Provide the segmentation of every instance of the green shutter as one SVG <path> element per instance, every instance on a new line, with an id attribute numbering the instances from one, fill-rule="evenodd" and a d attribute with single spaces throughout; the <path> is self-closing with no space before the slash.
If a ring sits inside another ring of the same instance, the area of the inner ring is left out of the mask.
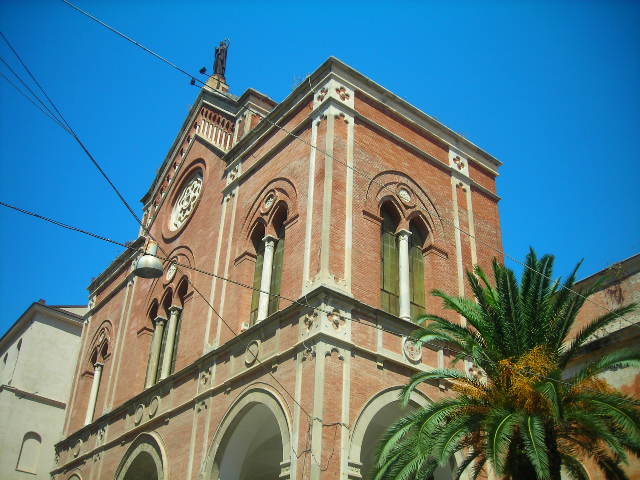
<path id="1" fill-rule="evenodd" d="M 412 229 L 412 234 L 410 238 L 409 258 L 410 276 L 410 282 L 411 319 L 415 321 L 417 317 L 426 313 L 426 304 L 424 278 L 424 258 L 422 250 L 424 239 L 420 231 L 416 229 Z"/>
<path id="2" fill-rule="evenodd" d="M 174 338 L 174 342 L 172 352 L 170 371 L 169 372 L 170 374 L 174 372 L 176 363 L 178 347 L 180 336 L 181 327 L 182 319 L 182 311 L 178 313 L 177 319 L 176 332 Z"/>
<path id="3" fill-rule="evenodd" d="M 161 342 L 160 353 L 158 362 L 157 369 L 154 380 L 154 384 L 159 381 L 161 373 L 163 361 L 165 350 L 166 341 L 168 332 L 168 322 L 165 322 L 165 326 L 163 332 L 162 340 Z"/>
<path id="4" fill-rule="evenodd" d="M 279 297 L 281 289 L 281 282 L 283 266 L 284 250 L 285 243 L 284 232 L 284 228 L 275 247 L 272 272 L 270 286 L 270 294 L 268 308 L 268 316 L 278 311 L 280 297 Z"/>
<path id="5" fill-rule="evenodd" d="M 385 311 L 394 315 L 398 315 L 399 311 L 399 300 L 398 296 L 399 288 L 399 273 L 398 268 L 399 255 L 396 236 L 394 232 L 395 229 L 392 220 L 385 215 L 384 219 L 381 239 L 382 249 L 382 263 L 381 308 Z"/>
<path id="6" fill-rule="evenodd" d="M 257 317 L 259 301 L 262 271 L 263 261 L 263 257 L 264 251 L 261 242 L 261 246 L 258 250 L 256 257 L 256 261 L 254 274 L 253 287 L 254 289 L 252 295 L 250 318 L 250 323 L 252 326 L 255 322 Z"/>
<path id="7" fill-rule="evenodd" d="M 153 334 L 152 335 L 151 342 L 149 348 L 148 361 L 147 365 L 149 365 L 151 360 L 151 356 L 153 347 L 153 341 L 155 337 L 157 334 L 157 329 L 154 328 Z M 149 368 L 147 368 L 147 373 L 145 377 L 145 383 L 144 385 L 146 386 L 149 379 Z M 155 378 L 154 378 L 151 384 L 153 385 L 155 382 Z M 150 372 L 152 373 L 150 374 L 155 376 L 155 372 Z"/>

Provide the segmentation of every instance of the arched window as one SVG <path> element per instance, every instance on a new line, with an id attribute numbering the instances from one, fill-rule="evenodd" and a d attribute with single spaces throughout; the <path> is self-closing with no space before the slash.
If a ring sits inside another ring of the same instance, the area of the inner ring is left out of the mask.
<path id="1" fill-rule="evenodd" d="M 16 470 L 36 474 L 39 458 L 42 439 L 36 432 L 29 432 L 24 435 L 17 463 Z"/>
<path id="2" fill-rule="evenodd" d="M 409 254 L 410 288 L 410 299 L 411 319 L 414 320 L 419 316 L 426 314 L 425 290 L 425 286 L 424 282 L 425 272 L 423 249 L 427 236 L 426 231 L 422 224 L 416 219 L 410 221 Z"/>
<path id="3" fill-rule="evenodd" d="M 264 243 L 262 240 L 264 236 L 264 227 L 262 224 L 258 224 L 254 229 L 252 236 L 252 242 L 254 246 L 256 254 L 256 260 L 254 273 L 252 298 L 250 316 L 250 324 L 252 325 L 257 321 L 261 282 L 263 261 L 264 259 Z"/>
<path id="4" fill-rule="evenodd" d="M 399 216 L 389 203 L 384 203 L 381 209 L 382 224 L 381 233 L 381 309 L 393 315 L 399 315 L 399 254 L 396 233 L 399 222 Z"/>
<path id="5" fill-rule="evenodd" d="M 265 235 L 265 228 L 260 224 L 256 225 L 251 237 L 256 253 L 256 262 L 253 285 L 254 289 L 252 297 L 250 323 L 252 325 L 278 311 L 284 258 L 285 242 L 285 224 L 287 217 L 287 205 L 281 202 L 275 209 L 271 222 L 275 236 L 271 234 Z M 268 274 L 264 271 L 265 265 L 270 265 L 270 270 Z"/>

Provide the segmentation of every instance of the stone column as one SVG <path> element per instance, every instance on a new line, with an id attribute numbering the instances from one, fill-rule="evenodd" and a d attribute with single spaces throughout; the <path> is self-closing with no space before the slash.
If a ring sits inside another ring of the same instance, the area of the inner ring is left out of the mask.
<path id="1" fill-rule="evenodd" d="M 177 329 L 178 317 L 182 309 L 180 306 L 171 306 L 169 309 L 170 316 L 167 328 L 168 328 L 163 359 L 160 378 L 161 380 L 169 376 L 175 339 Z"/>
<path id="2" fill-rule="evenodd" d="M 154 321 L 154 330 L 148 367 L 145 388 L 148 388 L 154 384 L 156 380 L 159 359 L 163 335 L 166 319 L 159 316 Z"/>
<path id="3" fill-rule="evenodd" d="M 85 425 L 92 423 L 95 410 L 96 403 L 99 387 L 103 367 L 103 363 L 97 362 L 94 366 L 94 372 L 92 385 L 87 409 L 85 421 Z"/>
<path id="4" fill-rule="evenodd" d="M 399 264 L 399 316 L 406 320 L 411 320 L 410 315 L 410 286 L 409 263 L 409 237 L 411 233 L 410 231 L 403 229 L 398 232 Z"/>
<path id="5" fill-rule="evenodd" d="M 257 318 L 257 322 L 264 320 L 268 314 L 269 296 L 274 252 L 277 239 L 272 236 L 268 235 L 263 238 L 264 246 L 264 252 L 262 272 L 260 290 L 261 290 L 259 298 Z"/>

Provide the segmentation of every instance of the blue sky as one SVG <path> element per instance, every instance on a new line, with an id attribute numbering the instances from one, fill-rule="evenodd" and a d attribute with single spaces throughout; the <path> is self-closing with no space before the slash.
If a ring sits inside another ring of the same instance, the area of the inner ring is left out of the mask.
<path id="1" fill-rule="evenodd" d="M 557 255 L 556 272 L 565 275 L 580 258 L 585 258 L 583 277 L 640 251 L 640 216 L 637 209 L 640 174 L 636 142 L 640 135 L 640 4 L 636 2 L 379 2 L 227 2 L 109 2 L 77 1 L 79 5 L 194 73 L 204 64 L 211 70 L 213 48 L 222 38 L 232 39 L 226 75 L 234 94 L 252 86 L 279 101 L 332 54 L 465 136 L 504 162 L 498 184 L 505 252 L 522 260 L 530 247 Z M 75 129 L 127 198 L 137 208 L 198 92 L 182 75 L 58 1 L 0 2 L 0 27 L 38 77 Z M 0 79 L 0 199 L 121 241 L 134 240 L 139 228 L 73 140 Z M 86 287 L 122 249 L 0 208 L 0 302 L 0 334 L 33 302 L 43 297 L 50 304 L 86 304 Z M 5 45 L 0 45 L 0 56 L 17 65 Z"/>

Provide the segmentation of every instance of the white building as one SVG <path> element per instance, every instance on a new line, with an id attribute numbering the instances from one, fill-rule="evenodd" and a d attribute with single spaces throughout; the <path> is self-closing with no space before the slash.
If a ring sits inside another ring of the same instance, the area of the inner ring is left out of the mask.
<path id="1" fill-rule="evenodd" d="M 0 479 L 49 479 L 54 463 L 54 444 L 61 439 L 63 425 L 82 333 L 82 315 L 88 310 L 83 306 L 47 306 L 41 301 L 32 304 L 13 325 L 0 340 Z"/>

